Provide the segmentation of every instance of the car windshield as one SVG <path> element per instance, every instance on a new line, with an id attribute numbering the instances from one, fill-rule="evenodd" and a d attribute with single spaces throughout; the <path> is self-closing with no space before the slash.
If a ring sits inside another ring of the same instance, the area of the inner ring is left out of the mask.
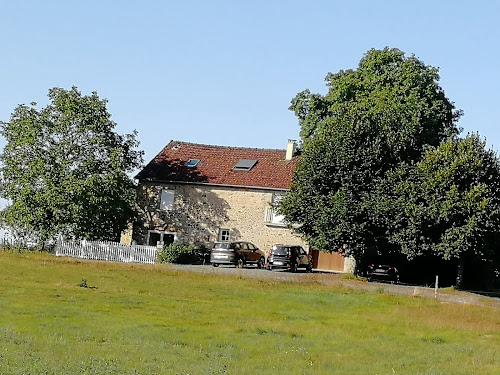
<path id="1" fill-rule="evenodd" d="M 222 243 L 215 243 L 214 245 L 214 249 L 229 249 L 230 247 L 230 243 L 224 243 L 220 242 Z"/>
<path id="2" fill-rule="evenodd" d="M 272 249 L 272 253 L 275 255 L 287 255 L 288 253 L 288 249 L 284 247 L 275 247 Z"/>

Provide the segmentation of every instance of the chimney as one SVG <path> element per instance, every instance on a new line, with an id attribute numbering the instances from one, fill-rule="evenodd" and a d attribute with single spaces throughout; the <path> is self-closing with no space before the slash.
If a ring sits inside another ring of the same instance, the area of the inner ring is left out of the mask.
<path id="1" fill-rule="evenodd" d="M 293 157 L 295 154 L 297 146 L 296 141 L 297 140 L 289 139 L 287 145 L 285 160 L 288 161 L 290 161 Z"/>

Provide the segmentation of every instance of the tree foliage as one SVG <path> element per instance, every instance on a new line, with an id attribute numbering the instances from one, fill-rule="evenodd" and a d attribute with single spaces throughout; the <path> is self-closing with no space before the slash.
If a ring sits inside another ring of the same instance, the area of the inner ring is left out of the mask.
<path id="1" fill-rule="evenodd" d="M 358 259 L 367 248 L 385 248 L 388 244 L 386 223 L 379 216 L 384 204 L 381 188 L 388 172 L 392 171 L 402 163 L 412 164 L 419 161 L 427 146 L 438 146 L 442 141 L 459 133 L 456 123 L 461 114 L 440 88 L 437 68 L 426 65 L 414 56 L 406 57 L 400 50 L 386 48 L 382 50 L 369 50 L 361 60 L 357 69 L 330 73 L 326 77 L 328 91 L 325 95 L 313 94 L 306 90 L 298 94 L 292 101 L 291 108 L 299 119 L 303 152 L 293 179 L 291 190 L 279 208 L 288 222 L 301 224 L 298 229 L 316 249 L 334 250 L 343 247 Z"/>
<path id="2" fill-rule="evenodd" d="M 386 183 L 392 190 L 391 199 L 387 199 L 389 209 L 381 215 L 387 222 L 389 241 L 395 244 L 410 258 L 425 254 L 433 254 L 445 259 L 457 258 L 461 260 L 457 284 L 461 283 L 464 261 L 467 256 L 484 261 L 489 261 L 495 258 L 496 249 L 500 238 L 500 160 L 494 151 L 486 149 L 485 141 L 480 138 L 478 134 L 470 134 L 463 139 L 451 139 L 444 141 L 437 147 L 430 147 L 420 161 L 412 166 L 404 164 L 388 176 Z"/>
<path id="3" fill-rule="evenodd" d="M 1 212 L 3 224 L 33 234 L 43 241 L 61 233 L 86 239 L 116 239 L 132 215 L 136 189 L 127 174 L 138 168 L 142 162 L 142 152 L 135 150 L 138 145 L 135 134 L 118 135 L 114 130 L 116 125 L 107 110 L 107 100 L 101 100 L 95 92 L 88 96 L 83 95 L 74 87 L 70 90 L 55 88 L 49 90 L 50 103 L 39 111 L 35 104 L 18 106 L 11 115 L 10 122 L 1 122 L 1 134 L 6 140 L 6 145 L 0 157 L 0 195 L 11 203 Z"/>

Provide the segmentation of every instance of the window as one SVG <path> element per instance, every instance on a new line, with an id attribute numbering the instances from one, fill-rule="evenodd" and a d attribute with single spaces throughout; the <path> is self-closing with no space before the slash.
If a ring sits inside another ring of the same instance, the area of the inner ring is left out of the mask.
<path id="1" fill-rule="evenodd" d="M 238 171 L 250 171 L 254 166 L 257 162 L 257 160 L 249 159 L 240 159 L 237 164 L 233 167 L 233 170 Z"/>
<path id="2" fill-rule="evenodd" d="M 157 232 L 151 232 L 151 230 L 148 234 L 148 239 L 147 241 L 148 245 L 153 246 L 155 246 L 159 243 L 157 242 L 161 242 L 161 234 Z"/>
<path id="3" fill-rule="evenodd" d="M 186 164 L 185 166 L 188 167 L 193 167 L 197 166 L 197 165 L 200 161 L 200 159 L 190 159 Z"/>
<path id="4" fill-rule="evenodd" d="M 229 229 L 220 228 L 219 231 L 219 241 L 229 241 L 230 239 L 230 233 Z"/>
<path id="5" fill-rule="evenodd" d="M 173 210 L 174 206 L 175 190 L 165 189 L 163 189 L 161 193 L 160 210 L 164 211 L 168 211 Z"/>
<path id="6" fill-rule="evenodd" d="M 176 233 L 174 232 L 167 232 L 150 230 L 149 232 L 148 230 L 147 244 L 151 246 L 157 246 L 159 242 L 165 244 L 163 245 L 168 245 L 172 243 L 176 240 Z"/>
<path id="7" fill-rule="evenodd" d="M 273 194 L 273 207 L 271 221 L 274 224 L 284 224 L 284 215 L 277 214 L 274 208 L 274 206 L 280 203 L 284 196 L 281 194 Z"/>
<path id="8" fill-rule="evenodd" d="M 234 244 L 228 243 L 229 242 L 221 243 L 220 242 L 215 244 L 214 243 L 214 248 L 219 249 L 227 249 L 234 248 Z"/>

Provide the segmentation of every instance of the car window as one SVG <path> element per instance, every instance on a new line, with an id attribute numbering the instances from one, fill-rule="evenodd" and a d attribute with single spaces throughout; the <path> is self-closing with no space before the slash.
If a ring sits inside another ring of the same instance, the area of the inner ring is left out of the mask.
<path id="1" fill-rule="evenodd" d="M 272 253 L 276 255 L 287 255 L 288 251 L 288 249 L 284 247 L 280 246 L 276 247 L 275 246 L 272 250 Z"/>
<path id="2" fill-rule="evenodd" d="M 305 250 L 301 247 L 297 248 L 299 249 L 299 253 L 302 255 L 306 255 L 306 254 Z"/>
<path id="3" fill-rule="evenodd" d="M 248 248 L 247 243 L 241 243 L 240 245 L 241 249 L 247 250 Z"/>
<path id="4" fill-rule="evenodd" d="M 256 246 L 251 243 L 248 243 L 248 248 L 251 250 L 256 250 L 257 248 Z"/>
<path id="5" fill-rule="evenodd" d="M 231 244 L 226 242 L 222 243 L 215 243 L 214 245 L 214 249 L 229 249 Z"/>

